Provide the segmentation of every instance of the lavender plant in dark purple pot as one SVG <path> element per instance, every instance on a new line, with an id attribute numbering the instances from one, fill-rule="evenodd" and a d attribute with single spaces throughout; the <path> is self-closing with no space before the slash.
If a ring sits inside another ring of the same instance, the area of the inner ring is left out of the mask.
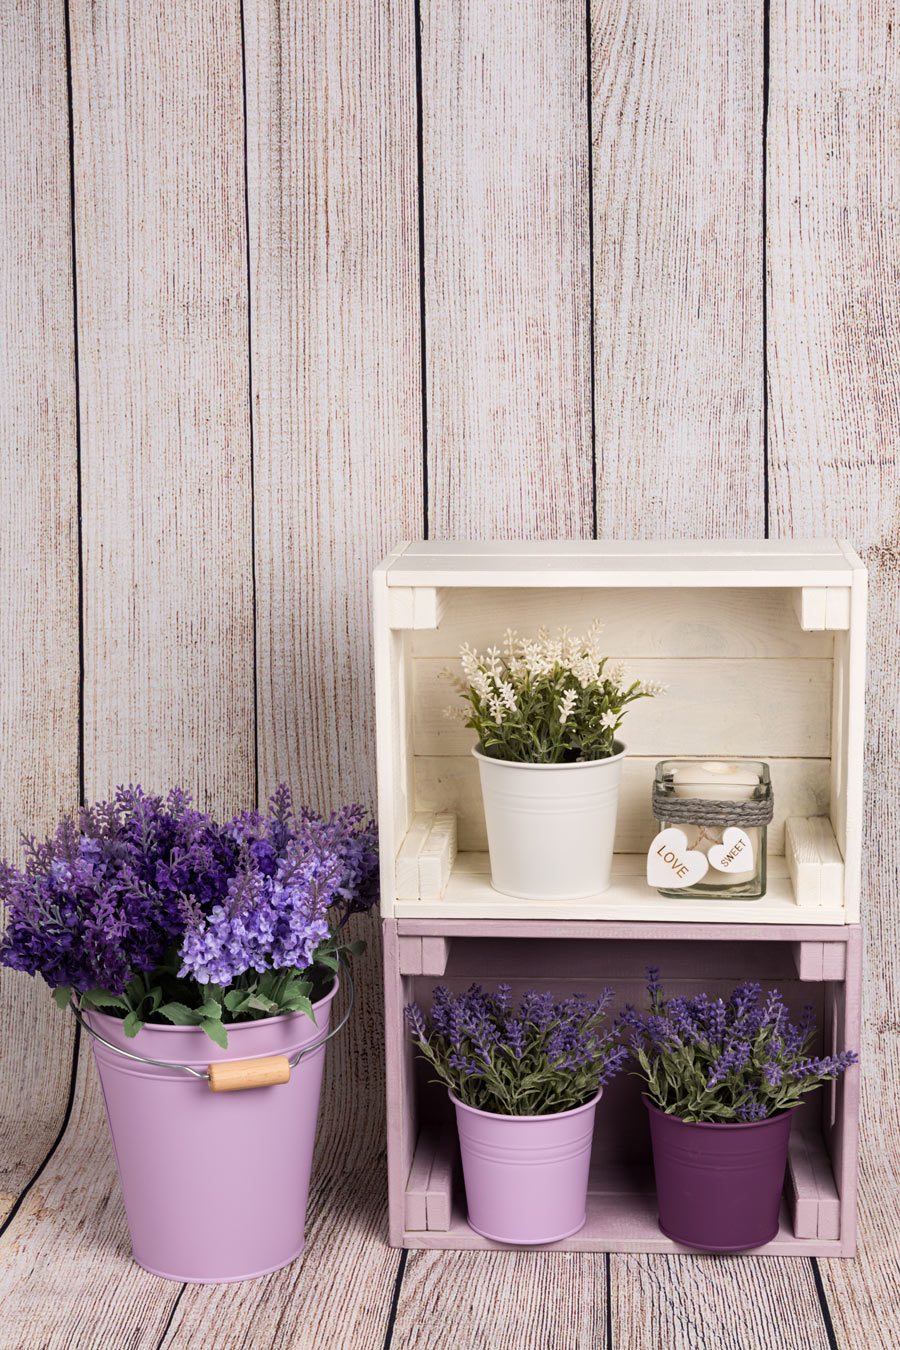
<path id="1" fill-rule="evenodd" d="M 649 1114 L 661 1231 L 676 1241 L 703 1250 L 722 1252 L 745 1250 L 763 1245 L 777 1234 L 792 1114 L 808 1093 L 858 1062 L 855 1051 L 820 1058 L 809 1056 L 815 1034 L 813 1007 L 806 1006 L 799 1024 L 794 1024 L 777 990 L 763 994 L 757 982 L 740 985 L 727 1000 L 707 996 L 665 998 L 656 968 L 649 968 L 648 1009 L 643 1015 L 629 1005 L 618 1021 L 631 1031 L 632 1052 L 647 1087 L 644 1101 Z"/>
<path id="2" fill-rule="evenodd" d="M 409 1028 L 421 1054 L 447 1089 L 456 1111 L 470 1226 L 483 1236 L 508 1244 L 537 1245 L 559 1240 L 579 1230 L 585 1223 L 587 1184 L 595 1112 L 603 1087 L 628 1057 L 614 1029 L 603 1025 L 614 992 L 608 989 L 595 1001 L 578 994 L 557 1002 L 551 993 L 527 992 L 514 1008 L 509 986 L 501 985 L 492 994 L 475 985 L 460 995 L 438 986 L 428 1017 L 413 1003 L 405 1009 Z"/>
<path id="3" fill-rule="evenodd" d="M 301 1249 L 330 1006 L 337 988 L 339 961 L 364 945 L 347 941 L 345 925 L 350 914 L 370 908 L 378 893 L 375 830 L 360 807 L 348 807 L 326 819 L 306 810 L 294 811 L 287 788 L 279 788 L 265 813 L 247 811 L 222 824 L 195 809 L 178 789 L 162 799 L 130 786 L 61 825 L 45 843 L 25 840 L 25 868 L 0 867 L 0 892 L 10 916 L 0 947 L 0 964 L 46 979 L 62 1008 L 71 1002 L 90 1035 L 112 1132 L 136 1261 L 148 1269 L 178 1281 L 217 1282 L 250 1278 L 288 1263 Z M 254 1060 L 256 1079 L 235 1061 Z"/>

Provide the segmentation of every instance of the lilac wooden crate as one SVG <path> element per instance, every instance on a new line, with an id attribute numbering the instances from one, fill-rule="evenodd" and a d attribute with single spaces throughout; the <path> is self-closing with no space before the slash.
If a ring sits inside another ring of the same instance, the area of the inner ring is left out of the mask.
<path id="1" fill-rule="evenodd" d="M 416 1061 L 403 1024 L 403 1005 L 414 998 L 427 1003 L 435 982 L 462 989 L 474 980 L 488 984 L 510 982 L 515 994 L 528 987 L 591 991 L 609 983 L 616 987 L 619 1002 L 641 1000 L 647 964 L 660 964 L 667 989 L 685 993 L 702 988 L 721 993 L 747 977 L 779 988 L 795 1012 L 809 1001 L 815 1006 L 823 1051 L 836 1051 L 859 1044 L 861 945 L 860 926 L 645 923 L 597 921 L 409 919 L 384 921 L 390 1244 L 415 1248 L 486 1249 L 499 1245 L 477 1236 L 467 1225 L 453 1118 L 444 1090 L 428 1082 L 427 1067 Z M 858 1069 L 813 1095 L 794 1120 L 779 1236 L 753 1255 L 852 1256 L 855 1251 L 857 1169 Z M 597 1115 L 586 1225 L 580 1233 L 553 1246 L 563 1250 L 683 1253 L 687 1251 L 658 1232 L 649 1138 L 637 1079 L 623 1075 L 607 1089 Z"/>

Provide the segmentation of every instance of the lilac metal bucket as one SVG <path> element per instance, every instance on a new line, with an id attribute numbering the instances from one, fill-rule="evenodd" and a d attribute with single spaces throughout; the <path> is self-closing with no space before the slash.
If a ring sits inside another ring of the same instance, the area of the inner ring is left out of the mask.
<path id="1" fill-rule="evenodd" d="M 199 1028 L 147 1025 L 131 1041 L 124 1036 L 122 1020 L 92 1011 L 79 1014 L 89 1030 L 114 1146 L 135 1261 L 153 1274 L 188 1283 L 225 1283 L 254 1278 L 289 1264 L 303 1250 L 305 1218 L 331 1004 L 338 984 L 314 1006 L 316 1022 L 301 1012 L 228 1027 L 228 1050 L 219 1049 Z M 289 1081 L 236 1091 L 211 1091 L 206 1072 L 209 1066 L 262 1057 L 285 1056 L 290 1060 L 317 1043 L 290 1071 Z M 168 1063 L 166 1068 L 125 1056 L 135 1055 Z"/>
<path id="2" fill-rule="evenodd" d="M 660 1110 L 644 1096 L 649 1115 L 660 1224 L 663 1234 L 684 1245 L 711 1252 L 734 1252 L 760 1247 L 777 1236 L 793 1109 L 763 1121 L 744 1124 L 690 1123 Z"/>
<path id="3" fill-rule="evenodd" d="M 602 1092 L 582 1107 L 556 1114 L 536 1116 L 506 1116 L 481 1111 L 464 1104 L 450 1092 L 456 1111 L 470 1227 L 483 1236 L 502 1243 L 532 1246 L 561 1240 L 580 1230 L 585 1222 L 588 1179 L 595 1113 Z"/>

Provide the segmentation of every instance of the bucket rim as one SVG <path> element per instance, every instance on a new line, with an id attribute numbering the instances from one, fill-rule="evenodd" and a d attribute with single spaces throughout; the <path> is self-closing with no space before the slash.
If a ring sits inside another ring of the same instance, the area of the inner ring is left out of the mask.
<path id="1" fill-rule="evenodd" d="M 306 1013 L 300 1010 L 245 1022 L 225 1024 L 229 1038 L 234 1034 L 257 1028 L 273 1026 L 298 1018 L 305 1018 L 315 1027 Z M 145 1031 L 169 1033 L 191 1033 L 205 1035 L 199 1026 L 180 1026 L 169 1024 L 146 1023 L 131 1043 L 135 1043 Z M 123 1019 L 96 1009 L 79 1009 L 84 1019 L 102 1018 L 105 1025 L 112 1027 L 121 1026 Z M 339 990 L 340 977 L 335 975 L 332 988 L 312 1005 L 313 1009 L 323 1008 L 333 1000 Z"/>
<path id="2" fill-rule="evenodd" d="M 477 760 L 492 764 L 502 765 L 508 768 L 532 771 L 558 771 L 581 770 L 596 768 L 622 760 L 627 753 L 627 746 L 619 740 L 614 740 L 614 747 L 619 747 L 613 755 L 597 759 L 563 763 L 536 763 L 512 760 L 486 755 L 479 746 L 472 747 L 471 753 Z"/>
<path id="3" fill-rule="evenodd" d="M 570 1118 L 597 1106 L 604 1092 L 601 1086 L 596 1095 L 587 1102 L 578 1107 L 561 1112 L 546 1113 L 539 1115 L 511 1115 L 486 1111 L 471 1106 L 463 1102 L 448 1088 L 448 1095 L 456 1108 L 479 1117 L 507 1122 L 521 1122 L 550 1121 Z"/>
<path id="4" fill-rule="evenodd" d="M 100 1068 L 100 1047 L 121 1059 L 159 1069 L 169 1069 L 212 1084 L 212 1065 L 239 1061 L 247 1057 L 229 1044 L 226 1049 L 214 1044 L 211 1050 L 201 1027 L 158 1027 L 154 1023 L 149 1030 L 177 1030 L 194 1033 L 193 1041 L 172 1042 L 172 1051 L 179 1057 L 173 1060 L 157 1058 L 131 1050 L 105 1037 L 90 1020 L 91 1011 L 98 1017 L 108 1019 L 104 1029 L 113 1030 L 121 1027 L 123 1020 L 93 1010 L 83 1013 L 72 997 L 69 1005 L 77 1021 L 92 1038 L 94 1055 Z M 273 1025 L 303 1018 L 307 1024 L 302 1037 L 294 1037 L 294 1043 L 286 1053 L 293 1056 L 288 1062 L 289 1071 L 296 1068 L 303 1059 L 320 1050 L 340 1033 L 348 1021 L 355 1002 L 354 984 L 346 963 L 341 959 L 341 968 L 346 976 L 349 993 L 348 1005 L 337 1024 L 322 1035 L 319 1025 L 301 1010 L 271 1018 L 261 1018 L 253 1022 L 226 1025 L 230 1027 L 255 1028 L 267 1033 Z M 330 1011 L 330 1004 L 338 990 L 340 979 L 336 973 L 333 988 L 311 1007 Z M 146 1026 L 132 1040 L 135 1044 L 146 1030 Z M 203 1040 L 203 1052 L 198 1058 L 199 1038 Z M 141 1048 L 149 1047 L 146 1036 Z"/>
<path id="5" fill-rule="evenodd" d="M 642 1094 L 642 1100 L 648 1111 L 661 1117 L 692 1129 L 708 1129 L 731 1133 L 741 1130 L 750 1130 L 773 1125 L 791 1117 L 804 1103 L 798 1101 L 795 1105 L 762 1120 L 743 1122 L 723 1122 L 687 1121 L 677 1115 L 664 1111 L 651 1101 L 647 1094 Z"/>

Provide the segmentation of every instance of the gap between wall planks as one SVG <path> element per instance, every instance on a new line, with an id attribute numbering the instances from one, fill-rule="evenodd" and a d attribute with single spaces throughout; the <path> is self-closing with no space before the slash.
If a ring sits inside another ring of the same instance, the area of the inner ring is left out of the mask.
<path id="1" fill-rule="evenodd" d="M 897 778 L 900 767 L 896 709 L 900 692 L 900 474 L 896 449 L 900 433 L 900 265 L 897 254 L 896 201 L 900 185 L 900 137 L 896 114 L 900 92 L 900 65 L 893 7 L 879 0 L 847 5 L 828 0 L 813 15 L 790 0 L 778 0 L 771 12 L 768 283 L 772 534 L 776 536 L 834 534 L 851 539 L 869 568 L 870 622 L 863 903 L 866 955 L 863 995 L 860 1250 L 856 1262 L 822 1261 L 819 1269 L 840 1344 L 857 1344 L 863 1327 L 873 1343 L 893 1347 L 900 1339 L 900 1312 L 896 1297 L 896 1235 L 900 1221 L 900 1140 L 896 1104 L 900 1068 L 897 876 L 900 863 Z"/>
<path id="2" fill-rule="evenodd" d="M 3 802 L 0 855 L 19 861 L 19 827 L 28 821 L 37 834 L 78 802 L 79 750 L 79 662 L 77 464 L 72 261 L 69 222 L 69 167 L 64 15 L 61 0 L 32 5 L 0 5 L 0 106 L 5 133 L 0 181 L 0 233 L 5 245 L 0 277 L 0 432 L 5 468 L 0 488 L 0 640 L 4 670 L 0 686 L 0 798 Z M 1 973 L 0 1072 L 5 1087 L 0 1115 L 0 1223 L 45 1157 L 65 1116 L 74 1027 L 52 1004 L 45 984 L 5 970 Z"/>

